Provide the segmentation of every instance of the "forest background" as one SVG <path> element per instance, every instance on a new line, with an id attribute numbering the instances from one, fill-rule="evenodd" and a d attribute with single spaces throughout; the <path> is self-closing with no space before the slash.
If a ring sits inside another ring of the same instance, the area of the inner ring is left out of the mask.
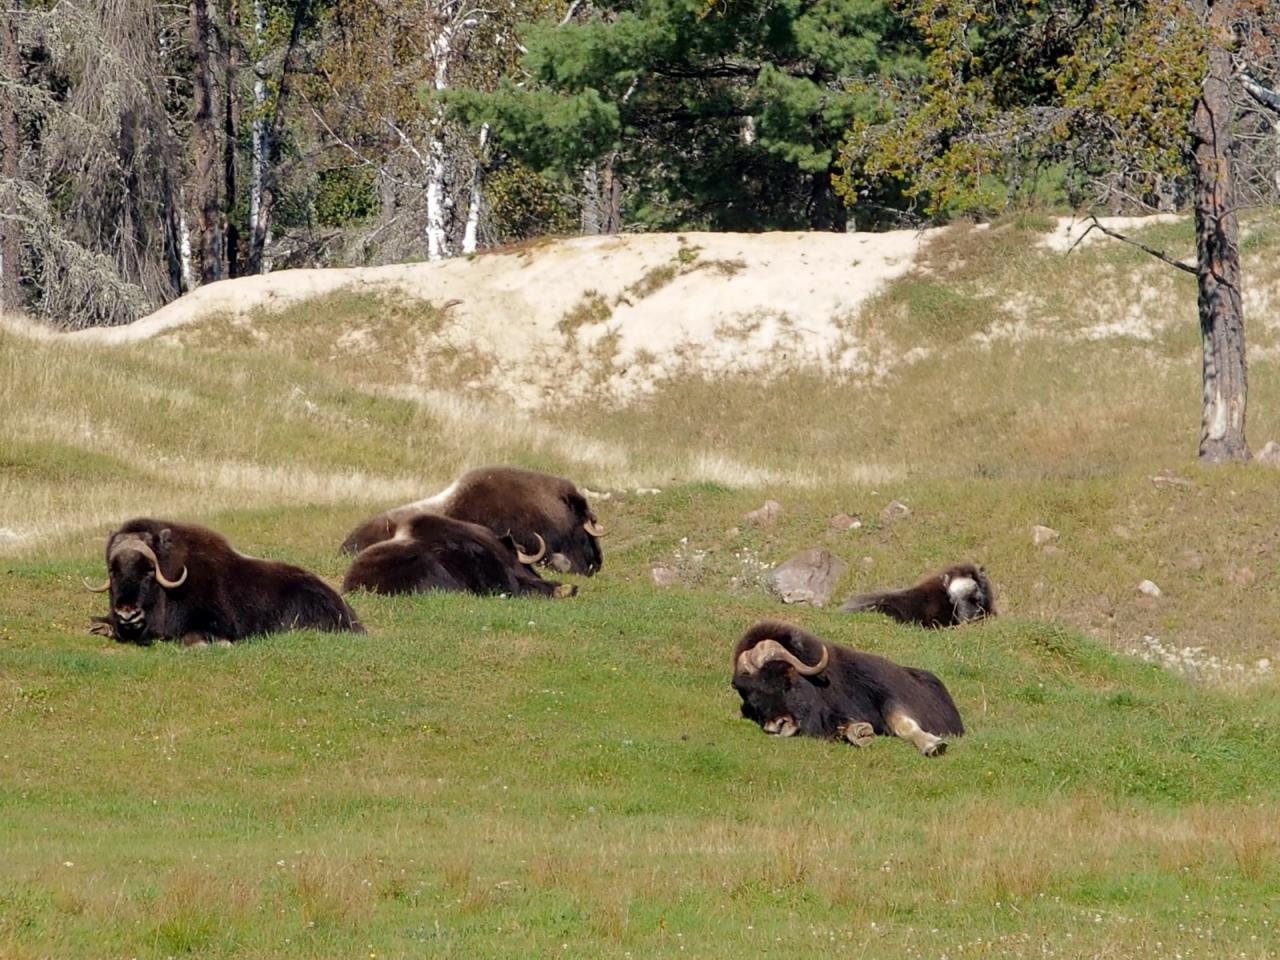
<path id="1" fill-rule="evenodd" d="M 130 322 L 205 282 L 288 267 L 355 265 L 444 258 L 548 235 L 669 230 L 871 229 L 987 218 L 1022 208 L 1131 212 L 1187 209 L 1194 201 L 1194 111 L 1216 54 L 1229 71 L 1235 207 L 1270 204 L 1280 198 L 1280 118 L 1266 103 L 1280 70 L 1280 15 L 1263 0 L 634 0 L 615 3 L 538 0 L 0 0 L 0 307 L 69 328 Z"/>

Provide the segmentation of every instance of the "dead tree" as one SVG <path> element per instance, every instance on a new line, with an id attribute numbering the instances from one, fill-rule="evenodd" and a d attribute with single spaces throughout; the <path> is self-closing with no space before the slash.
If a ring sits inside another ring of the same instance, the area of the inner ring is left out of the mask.
<path id="1" fill-rule="evenodd" d="M 1233 108 L 1229 90 L 1232 76 L 1230 5 L 1226 0 L 1203 0 L 1210 36 L 1206 71 L 1191 121 L 1199 314 L 1203 348 L 1203 396 L 1199 458 L 1207 462 L 1244 461 L 1251 457 L 1245 435 L 1247 391 L 1243 309 L 1233 163 Z"/>
<path id="2" fill-rule="evenodd" d="M 21 305 L 19 257 L 21 227 L 17 220 L 9 217 L 0 217 L 0 310 L 17 310 Z M 21 145 L 18 97 L 12 93 L 0 99 L 0 168 L 0 178 L 9 184 L 17 183 Z M 13 0 L 12 9 L 0 24 L 0 82 L 18 86 L 22 79 L 18 34 L 19 4 Z"/>

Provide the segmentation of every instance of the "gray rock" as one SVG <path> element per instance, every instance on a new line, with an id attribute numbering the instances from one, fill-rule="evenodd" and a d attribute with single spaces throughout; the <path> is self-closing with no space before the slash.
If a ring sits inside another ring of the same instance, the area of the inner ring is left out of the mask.
<path id="1" fill-rule="evenodd" d="M 889 522 L 910 516 L 912 512 L 909 507 L 897 499 L 892 499 L 881 512 L 880 516 L 882 521 Z"/>
<path id="2" fill-rule="evenodd" d="M 1150 580 L 1144 579 L 1138 584 L 1137 588 L 1139 592 L 1149 597 L 1156 598 L 1161 596 L 1162 592 L 1158 586 Z"/>
<path id="3" fill-rule="evenodd" d="M 1060 535 L 1058 531 L 1047 526 L 1039 525 L 1034 525 L 1032 529 L 1033 541 L 1034 545 L 1040 546 L 1057 541 Z"/>
<path id="4" fill-rule="evenodd" d="M 680 580 L 679 572 L 675 568 L 665 565 L 660 564 L 652 566 L 650 571 L 652 580 L 656 586 L 663 587 L 669 587 L 677 585 Z"/>
<path id="5" fill-rule="evenodd" d="M 756 524 L 765 524 L 772 523 L 780 513 L 781 505 L 776 500 L 769 499 L 762 506 L 745 514 L 742 519 L 746 522 Z"/>
<path id="6" fill-rule="evenodd" d="M 861 528 L 862 524 L 861 520 L 856 517 L 844 513 L 840 513 L 830 518 L 828 522 L 829 529 L 835 532 L 844 532 L 853 529 L 857 529 Z"/>
<path id="7" fill-rule="evenodd" d="M 770 572 L 766 579 L 767 588 L 785 603 L 807 603 L 814 606 L 823 606 L 830 597 L 836 583 L 848 565 L 823 547 L 814 547 L 797 554 Z"/>

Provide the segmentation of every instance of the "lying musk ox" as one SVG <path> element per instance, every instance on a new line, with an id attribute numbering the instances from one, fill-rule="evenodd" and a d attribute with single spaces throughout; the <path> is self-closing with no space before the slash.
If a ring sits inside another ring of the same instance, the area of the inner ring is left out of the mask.
<path id="1" fill-rule="evenodd" d="M 603 565 L 599 538 L 606 533 L 582 493 L 567 479 L 515 467 L 480 467 L 466 473 L 437 495 L 393 509 L 367 520 L 350 533 L 341 546 L 341 553 L 357 553 L 373 544 L 394 537 L 398 528 L 419 513 L 430 512 L 485 526 L 500 536 L 509 533 L 516 542 L 530 547 L 538 536 L 547 544 L 543 562 L 559 572 L 574 572 L 590 576 Z"/>
<path id="2" fill-rule="evenodd" d="M 845 612 L 880 612 L 904 623 L 913 623 L 930 628 L 951 626 L 996 615 L 993 590 L 983 567 L 972 564 L 959 564 L 921 579 L 914 586 L 895 591 L 872 592 L 852 597 L 839 608 Z"/>
<path id="3" fill-rule="evenodd" d="M 954 703 L 942 682 L 929 671 L 900 665 L 879 656 L 831 644 L 797 628 L 780 623 L 762 622 L 750 628 L 735 647 L 732 684 L 742 698 L 742 716 L 759 724 L 766 733 L 782 736 L 803 735 L 840 739 L 862 747 L 875 736 L 894 735 L 910 741 L 927 758 L 944 754 L 947 744 L 943 737 L 964 735 L 964 727 Z"/>
<path id="4" fill-rule="evenodd" d="M 385 594 L 413 593 L 440 590 L 478 593 L 533 594 L 555 597 L 575 595 L 576 587 L 542 579 L 532 565 L 541 559 L 547 546 L 542 542 L 537 553 L 527 555 L 508 533 L 500 537 L 487 527 L 431 513 L 419 513 L 399 523 L 394 537 L 363 549 L 349 567 L 341 586 L 344 593 L 359 589 Z"/>
<path id="5" fill-rule="evenodd" d="M 305 628 L 363 633 L 364 629 L 347 603 L 331 588 L 308 571 L 289 564 L 247 557 L 234 550 L 223 536 L 203 526 L 136 517 L 109 535 L 106 546 L 107 582 L 99 586 L 84 582 L 94 592 L 110 592 L 110 612 L 106 618 L 94 618 L 92 631 L 125 642 L 147 645 L 158 639 L 178 640 L 188 645 L 211 641 L 236 641 L 250 635 Z"/>

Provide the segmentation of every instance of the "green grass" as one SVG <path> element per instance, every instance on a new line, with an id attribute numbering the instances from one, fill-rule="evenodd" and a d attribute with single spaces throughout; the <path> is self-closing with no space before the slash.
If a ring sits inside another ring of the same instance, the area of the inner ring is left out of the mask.
<path id="1" fill-rule="evenodd" d="M 786 954 L 836 943 L 869 956 L 950 953 L 981 939 L 1000 955 L 1026 955 L 1046 937 L 1073 955 L 1160 955 L 1155 943 L 1181 943 L 1189 910 L 1223 953 L 1249 950 L 1279 891 L 1275 754 L 1280 745 L 1275 690 L 1229 695 L 1190 686 L 1153 667 L 1118 659 L 1076 632 L 1016 617 L 954 632 L 921 634 L 867 617 L 787 611 L 811 630 L 944 673 L 971 730 L 937 763 L 887 739 L 861 751 L 817 741 L 774 741 L 737 716 L 727 668 L 733 637 L 756 617 L 777 613 L 766 600 L 702 591 L 658 592 L 607 571 L 572 602 L 357 598 L 372 635 L 361 639 L 297 633 L 223 650 L 120 649 L 74 632 L 98 601 L 77 587 L 83 562 L 17 564 L 5 575 L 5 596 L 41 594 L 39 607 L 13 611 L 0 648 L 0 726 L 4 747 L 0 942 L 16 955 L 273 956 L 352 955 L 534 956 L 565 950 L 580 956 Z M 263 534 L 286 540 L 301 518 L 282 513 Z M 266 520 L 231 516 L 218 524 L 234 532 Z M 335 559 L 298 551 L 325 570 Z"/>
<path id="2" fill-rule="evenodd" d="M 1280 606 L 1275 473 L 1257 466 L 1205 469 L 1193 463 L 1200 381 L 1193 287 L 1115 243 L 1087 245 L 1065 259 L 1036 248 L 1040 221 L 1025 219 L 941 236 L 911 273 L 847 321 L 872 361 L 919 347 L 917 359 L 890 369 L 824 378 L 779 361 L 774 378 L 675 376 L 632 404 L 564 403 L 524 415 L 468 395 L 476 357 L 423 355 L 417 332 L 449 323 L 447 311 L 347 294 L 244 322 L 212 320 L 147 344 L 108 348 L 27 339 L 0 328 L 0 886 L 0 957 L 795 957 L 1276 957 L 1280 898 L 1280 699 L 1274 668 Z M 335 547 L 371 511 L 434 491 L 466 465 L 503 461 L 566 473 L 607 496 L 592 501 L 609 531 L 605 569 L 569 601 L 354 597 L 368 637 L 290 633 L 223 649 L 123 648 L 84 633 L 105 602 L 79 583 L 101 575 L 103 534 L 139 513 L 210 522 L 246 552 L 303 563 L 334 583 L 345 569 Z M 766 737 L 739 716 L 728 661 L 738 634 L 768 616 L 940 673 L 971 730 L 936 762 L 885 738 L 866 748 Z M 917 632 L 871 617 L 780 606 L 762 591 L 762 571 L 816 543 L 849 562 L 835 599 L 970 557 L 988 565 L 1004 615 L 954 632 Z M 1264 316 L 1250 324 L 1252 445 L 1280 434 L 1274 331 Z M 1275 284 L 1275 225 L 1265 216 L 1250 225 L 1247 270 L 1255 291 Z M 1149 635 L 1170 651 L 1199 647 L 1189 678 L 1127 656 Z M 1091 339 L 1090 329 L 1130 314 L 1188 318 L 1141 335 Z M 1176 223 L 1142 233 L 1146 241 L 1176 249 L 1190 234 Z M 743 521 L 768 496 L 783 504 L 771 525 Z M 1031 544 L 1035 523 L 1061 531 L 1050 550 Z M 655 588 L 650 568 L 675 567 L 680 586 Z M 913 512 L 890 522 L 880 512 L 895 497 Z M 862 526 L 836 533 L 827 521 L 843 511 Z M 1156 486 L 1150 477 L 1169 469 L 1188 484 Z M 1154 601 L 1135 590 L 1144 577 L 1163 589 Z M 1010 324 L 1027 326 L 1018 337 L 982 338 Z"/>

